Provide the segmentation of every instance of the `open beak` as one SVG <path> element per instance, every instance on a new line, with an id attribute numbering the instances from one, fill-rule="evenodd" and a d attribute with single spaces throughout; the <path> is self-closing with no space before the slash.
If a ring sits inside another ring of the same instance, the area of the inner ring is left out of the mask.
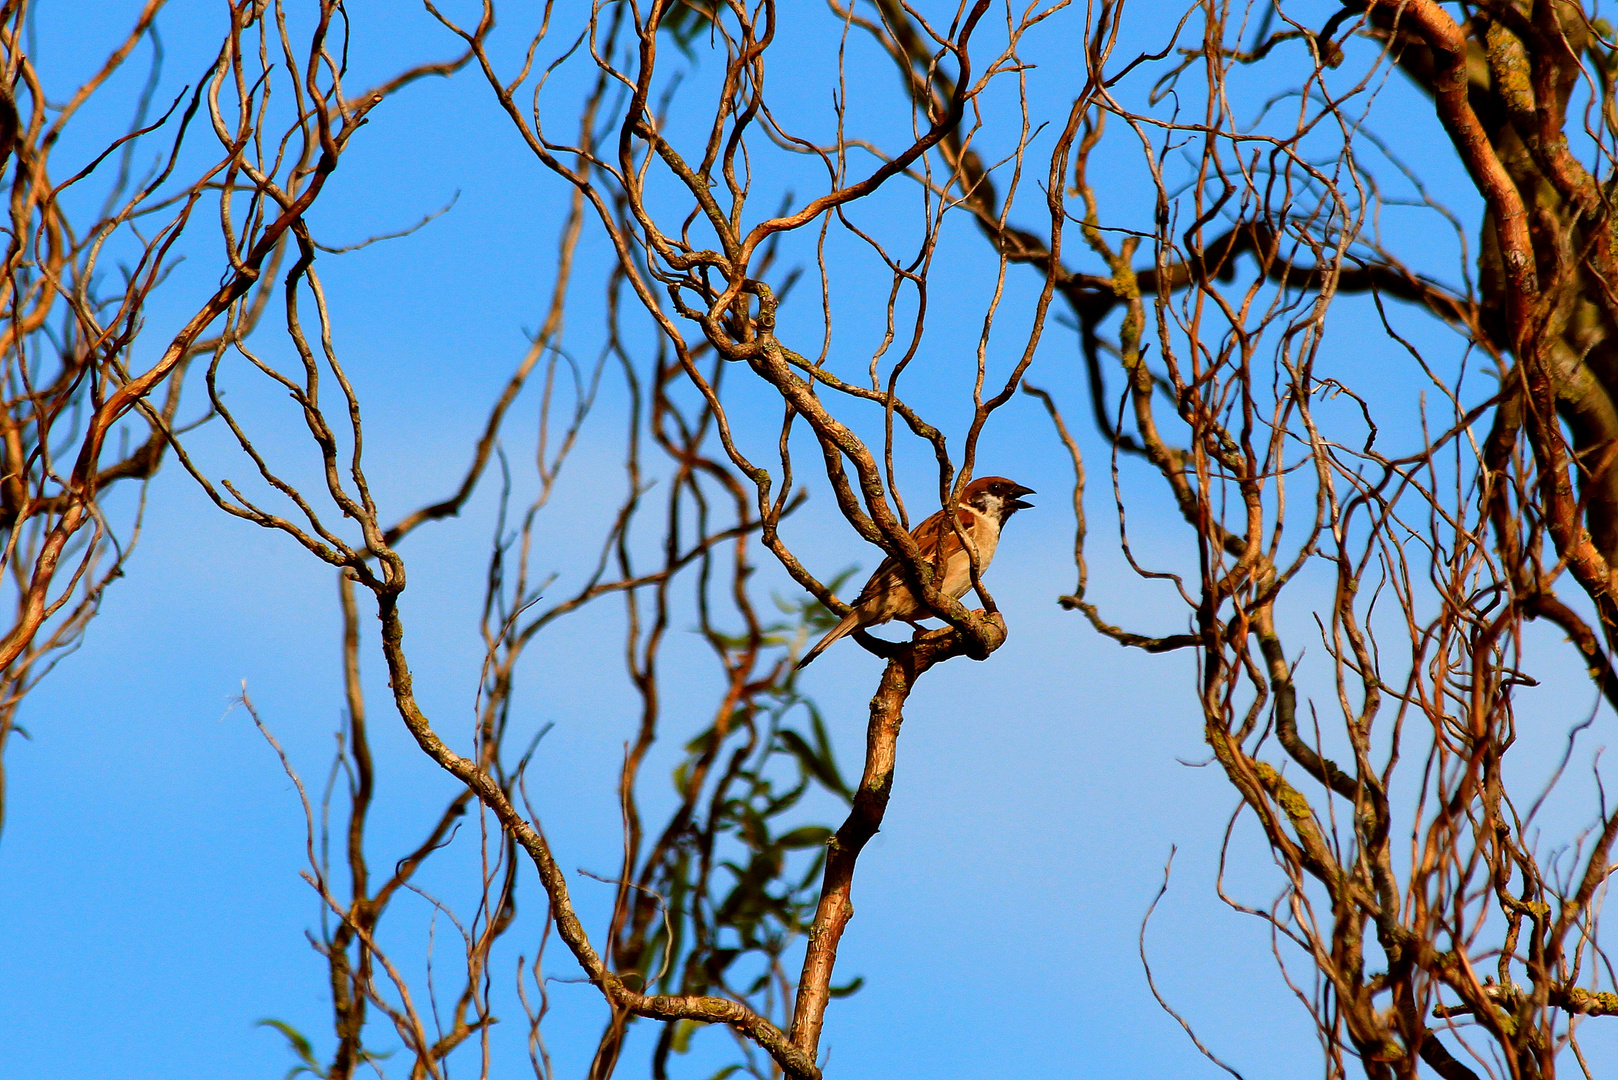
<path id="1" fill-rule="evenodd" d="M 1013 491 L 1013 495 L 1017 498 L 1009 505 L 1013 508 L 1018 509 L 1024 509 L 1033 508 L 1033 504 L 1023 501 L 1022 496 L 1035 494 L 1033 489 L 1017 485 Z"/>

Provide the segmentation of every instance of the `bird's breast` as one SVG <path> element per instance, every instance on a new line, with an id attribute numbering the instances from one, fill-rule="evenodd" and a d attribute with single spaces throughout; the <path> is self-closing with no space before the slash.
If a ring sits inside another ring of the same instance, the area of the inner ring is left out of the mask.
<path id="1" fill-rule="evenodd" d="M 972 516 L 970 524 L 964 520 L 962 530 L 975 546 L 980 574 L 987 570 L 995 554 L 1000 530 L 998 521 L 988 515 L 964 507 Z M 951 554 L 946 571 L 945 588 L 958 599 L 971 589 L 971 557 L 964 547 Z"/>

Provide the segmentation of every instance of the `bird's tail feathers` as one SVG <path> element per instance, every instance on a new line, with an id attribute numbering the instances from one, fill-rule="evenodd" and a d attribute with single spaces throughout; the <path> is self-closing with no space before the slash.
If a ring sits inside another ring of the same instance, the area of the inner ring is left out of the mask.
<path id="1" fill-rule="evenodd" d="M 860 627 L 860 621 L 856 611 L 851 611 L 812 648 L 796 665 L 796 669 L 802 669 L 822 653 L 828 647 Z"/>

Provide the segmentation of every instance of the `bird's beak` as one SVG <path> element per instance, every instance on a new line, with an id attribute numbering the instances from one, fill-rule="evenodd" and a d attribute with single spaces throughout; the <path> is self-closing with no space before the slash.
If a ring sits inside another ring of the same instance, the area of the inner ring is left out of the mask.
<path id="1" fill-rule="evenodd" d="M 1017 485 L 1013 490 L 1013 495 L 1017 498 L 1009 505 L 1013 508 L 1018 509 L 1024 509 L 1033 508 L 1033 504 L 1023 501 L 1022 496 L 1034 494 L 1035 493 L 1033 489 Z"/>

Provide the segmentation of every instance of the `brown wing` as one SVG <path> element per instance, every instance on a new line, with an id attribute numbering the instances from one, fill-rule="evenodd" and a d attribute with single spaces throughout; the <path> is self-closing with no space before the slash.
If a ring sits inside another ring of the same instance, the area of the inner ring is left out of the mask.
<path id="1" fill-rule="evenodd" d="M 939 549 L 939 545 L 947 541 L 957 543 L 953 530 L 946 527 L 944 512 L 939 510 L 910 531 L 923 557 L 933 559 Z M 904 584 L 904 577 L 898 560 L 889 555 L 877 568 L 854 603 L 856 607 L 882 592 Z M 971 530 L 975 524 L 972 514 L 963 507 L 957 507 L 957 516 L 963 531 Z"/>

